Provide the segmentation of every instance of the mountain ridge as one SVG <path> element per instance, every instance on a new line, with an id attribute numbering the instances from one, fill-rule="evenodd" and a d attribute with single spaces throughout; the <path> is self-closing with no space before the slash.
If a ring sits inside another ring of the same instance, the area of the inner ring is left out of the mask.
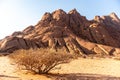
<path id="1" fill-rule="evenodd" d="M 68 52 L 71 53 L 86 54 L 95 53 L 100 54 L 104 53 L 107 54 L 119 53 L 120 41 L 120 27 L 119 29 L 120 24 L 120 20 L 115 13 L 111 13 L 110 15 L 106 16 L 94 16 L 96 17 L 92 20 L 87 20 L 85 16 L 83 16 L 75 9 L 72 10 L 67 13 L 63 10 L 61 9 L 59 9 L 52 12 L 53 13 L 46 12 L 41 19 L 36 25 L 32 26 L 32 25 L 24 29 L 23 31 L 15 32 L 12 35 L 5 38 L 0 41 L 0 52 L 12 52 L 19 49 L 27 49 L 34 48 L 32 49 L 41 48 L 46 48 L 55 49 L 57 52 L 57 48 L 62 48 Z"/>

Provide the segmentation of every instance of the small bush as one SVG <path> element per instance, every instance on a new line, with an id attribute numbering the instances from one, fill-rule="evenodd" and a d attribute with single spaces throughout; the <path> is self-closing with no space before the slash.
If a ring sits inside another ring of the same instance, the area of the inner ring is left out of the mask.
<path id="1" fill-rule="evenodd" d="M 44 49 L 35 50 L 29 49 L 31 50 L 21 50 L 17 51 L 10 55 L 10 56 L 13 60 L 14 61 L 18 64 L 18 66 L 22 69 L 30 70 L 40 74 L 47 73 L 56 66 L 63 63 L 68 62 L 69 62 L 72 57 L 70 54 L 64 53 L 54 52 L 50 52 L 50 50 L 46 49 L 48 50 Z"/>

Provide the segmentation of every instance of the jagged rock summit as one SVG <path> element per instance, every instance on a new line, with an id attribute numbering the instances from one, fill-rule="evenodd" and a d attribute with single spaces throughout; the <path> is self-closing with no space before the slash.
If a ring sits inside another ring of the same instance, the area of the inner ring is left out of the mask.
<path id="1" fill-rule="evenodd" d="M 70 53 L 87 54 L 93 54 L 91 53 L 98 54 L 106 54 L 111 55 L 117 53 L 119 53 L 120 43 L 120 20 L 115 13 L 111 13 L 110 15 L 106 16 L 94 16 L 96 17 L 92 20 L 87 20 L 85 16 L 81 16 L 79 12 L 75 9 L 72 10 L 67 13 L 61 9 L 59 9 L 51 13 L 47 12 L 43 15 L 42 19 L 35 25 L 33 27 L 32 25 L 28 27 L 22 31 L 15 32 L 11 35 L 5 38 L 0 41 L 0 52 L 12 52 L 19 49 L 27 49 L 34 48 L 32 49 L 41 48 L 48 48 L 53 49 L 57 51 L 58 48 L 61 48 L 65 50 Z"/>

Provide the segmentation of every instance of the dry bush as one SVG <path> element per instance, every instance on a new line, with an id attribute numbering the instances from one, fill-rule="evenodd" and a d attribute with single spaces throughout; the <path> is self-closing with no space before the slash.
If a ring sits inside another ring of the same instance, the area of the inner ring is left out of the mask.
<path id="1" fill-rule="evenodd" d="M 20 68 L 33 71 L 40 74 L 47 73 L 56 66 L 63 63 L 71 61 L 69 60 L 72 59 L 72 55 L 66 53 L 52 52 L 48 49 L 41 49 L 35 50 L 29 49 L 31 50 L 19 50 L 10 55 L 11 58 L 17 63 Z"/>

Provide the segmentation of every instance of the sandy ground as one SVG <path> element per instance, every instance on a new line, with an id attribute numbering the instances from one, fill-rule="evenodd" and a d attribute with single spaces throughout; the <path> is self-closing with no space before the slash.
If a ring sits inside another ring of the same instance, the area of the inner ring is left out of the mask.
<path id="1" fill-rule="evenodd" d="M 76 60 L 71 61 L 70 63 L 64 64 L 57 66 L 57 69 L 55 70 L 50 71 L 55 74 L 40 75 L 34 74 L 30 74 L 26 72 L 19 71 L 16 67 L 16 65 L 12 63 L 8 57 L 0 57 L 0 80 L 120 80 L 120 61 L 118 60 L 111 59 L 105 58 L 100 58 L 90 59 L 80 58 Z"/>
<path id="2" fill-rule="evenodd" d="M 0 80 L 51 80 L 51 79 L 43 75 L 31 74 L 28 73 L 24 71 L 20 71 L 17 67 L 17 65 L 16 65 L 7 57 L 0 57 Z"/>

